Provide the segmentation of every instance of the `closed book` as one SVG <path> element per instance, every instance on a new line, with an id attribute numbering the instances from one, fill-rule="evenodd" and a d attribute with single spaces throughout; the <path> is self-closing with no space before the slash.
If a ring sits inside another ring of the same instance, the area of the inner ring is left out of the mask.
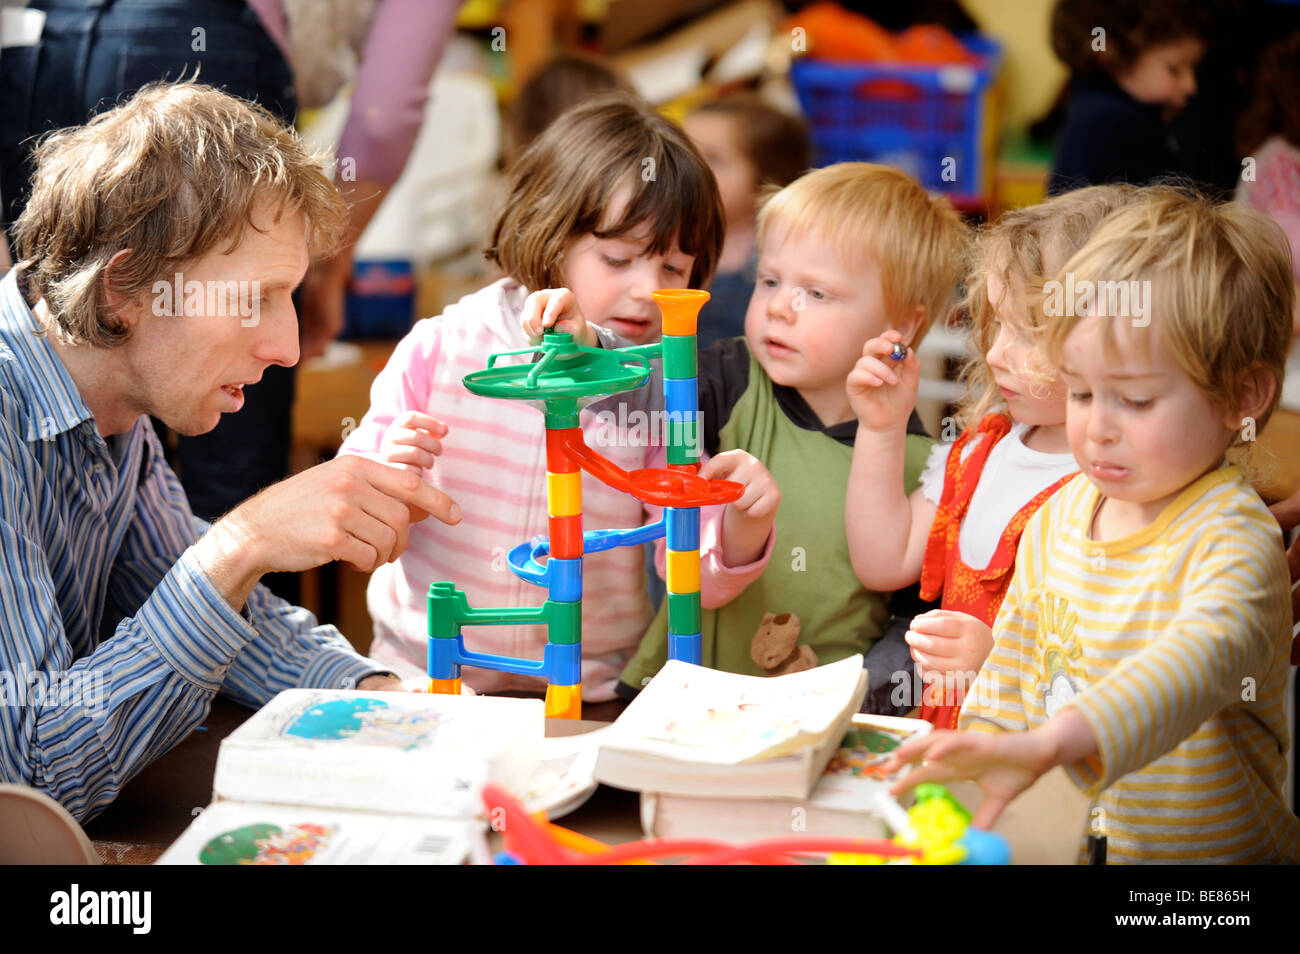
<path id="1" fill-rule="evenodd" d="M 410 693 L 361 693 L 338 690 L 296 689 L 282 692 L 220 744 L 213 793 L 220 799 L 357 809 L 446 817 L 473 815 L 481 810 L 477 795 L 484 781 L 493 780 L 511 790 L 521 790 L 538 769 L 544 726 L 544 704 L 539 700 Z"/>

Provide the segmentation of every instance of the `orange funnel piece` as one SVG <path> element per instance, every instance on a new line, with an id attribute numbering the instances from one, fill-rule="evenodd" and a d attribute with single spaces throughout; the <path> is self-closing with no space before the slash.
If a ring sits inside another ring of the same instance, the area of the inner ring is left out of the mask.
<path id="1" fill-rule="evenodd" d="M 688 336 L 696 334 L 698 315 L 701 308 L 710 298 L 709 292 L 693 289 L 659 289 L 650 294 L 660 307 L 663 317 L 663 335 Z"/>

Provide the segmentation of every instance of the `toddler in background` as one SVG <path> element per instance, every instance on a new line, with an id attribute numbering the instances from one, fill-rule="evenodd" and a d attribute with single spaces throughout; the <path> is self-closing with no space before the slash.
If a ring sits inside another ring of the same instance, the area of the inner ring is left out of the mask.
<path id="1" fill-rule="evenodd" d="M 739 512 L 716 520 L 716 508 L 705 508 L 700 540 L 720 538 L 731 546 L 758 544 L 758 531 L 768 534 L 761 558 L 772 555 L 766 569 L 733 598 L 701 591 L 703 664 L 713 668 L 758 675 L 764 672 L 751 657 L 751 644 L 766 612 L 799 616 L 802 643 L 812 648 L 821 664 L 871 650 L 888 625 L 887 594 L 867 589 L 854 577 L 848 554 L 842 507 L 858 427 L 844 387 L 864 342 L 896 327 L 908 341 L 920 340 L 933 320 L 947 312 L 962 266 L 969 231 L 955 211 L 898 170 L 866 163 L 844 163 L 810 172 L 774 195 L 758 214 L 758 280 L 746 314 L 745 337 L 722 340 L 699 353 L 700 434 L 703 452 L 736 461 L 732 477 L 761 460 L 780 488 L 781 521 L 766 528 Z M 661 667 L 667 655 L 667 615 L 663 607 L 619 681 L 619 694 L 633 696 Z M 909 425 L 903 473 L 894 476 L 908 493 L 915 487 L 932 443 L 914 414 Z M 595 340 L 576 309 L 544 315 L 531 332 L 550 326 Z M 764 483 L 755 478 L 740 507 L 753 503 Z"/>
<path id="2" fill-rule="evenodd" d="M 859 424 L 845 508 L 849 550 L 858 579 L 874 590 L 898 589 L 921 580 L 921 600 L 942 599 L 941 608 L 915 616 L 906 638 L 926 688 L 919 715 L 941 728 L 955 728 L 962 698 L 992 646 L 991 626 L 1011 578 L 1021 531 L 1031 515 L 1078 470 L 1067 441 L 1065 387 L 1043 358 L 1039 341 L 1046 318 L 1032 303 L 1047 277 L 1059 270 L 1109 212 L 1133 201 L 1140 190 L 1130 185 L 1092 186 L 1006 215 L 981 235 L 973 268 L 967 282 L 972 341 L 978 354 L 963 369 L 969 392 L 956 420 L 964 429 L 956 442 L 934 446 L 917 489 L 905 497 L 902 479 L 907 420 L 915 405 L 921 367 L 913 351 L 897 362 L 888 356 L 903 336 L 894 329 L 868 341 L 848 381 L 848 394 Z"/>
<path id="3" fill-rule="evenodd" d="M 1087 185 L 1117 182 L 1141 184 L 1180 171 L 1184 166 L 1172 145 L 1167 124 L 1196 92 L 1195 72 L 1212 30 L 1212 7 L 1193 0 L 1057 0 L 1050 23 L 1053 52 L 1071 71 L 1067 111 L 1049 183 L 1052 195 Z"/>
<path id="4" fill-rule="evenodd" d="M 649 293 L 656 288 L 707 284 L 722 245 L 723 220 L 713 175 L 680 129 L 632 97 L 613 94 L 569 111 L 548 127 L 510 168 L 510 197 L 495 227 L 489 256 L 507 276 L 413 327 L 371 387 L 371 408 L 340 450 L 428 471 L 433 484 L 456 495 L 466 516 L 453 533 L 436 530 L 426 521 L 413 527 L 408 550 L 371 577 L 366 601 L 376 630 L 371 655 L 406 677 L 425 672 L 427 637 L 426 599 L 429 583 L 448 579 L 463 587 L 472 606 L 540 606 L 546 592 L 515 577 L 504 558 L 512 547 L 548 530 L 544 413 L 528 403 L 474 397 L 460 383 L 464 374 L 484 368 L 491 354 L 529 347 L 520 325 L 530 291 L 566 284 L 595 324 L 641 344 L 659 339 L 661 316 Z M 584 600 L 582 618 L 584 699 L 605 700 L 651 618 L 641 547 L 594 553 L 585 559 L 584 589 L 601 598 Z M 588 529 L 639 526 L 646 519 L 641 503 L 583 474 L 584 525 Z M 544 625 L 467 627 L 467 648 L 538 659 L 547 640 Z M 624 469 L 644 467 L 648 448 L 603 440 L 597 405 L 580 414 L 587 441 Z M 479 691 L 544 688 L 540 679 L 465 667 L 464 683 Z M 654 399 L 653 388 L 643 388 L 624 400 Z M 653 179 L 640 175 L 648 158 L 656 165 Z M 521 355 L 498 363 L 526 361 Z"/>
<path id="5" fill-rule="evenodd" d="M 604 61 L 581 53 L 566 52 L 555 55 L 528 78 L 510 104 L 502 121 L 504 167 L 509 168 L 532 142 L 557 118 L 569 109 L 598 96 L 613 92 L 621 92 L 634 97 L 635 92 L 627 81 Z"/>
<path id="6" fill-rule="evenodd" d="M 1300 823 L 1281 798 L 1289 744 L 1284 705 L 1292 627 L 1289 573 L 1276 521 L 1224 452 L 1243 441 L 1243 428 L 1264 424 L 1277 402 L 1291 326 L 1291 266 L 1278 228 L 1254 210 L 1161 190 L 1110 216 L 1063 269 L 1082 293 L 1082 282 L 1150 283 L 1150 311 L 1140 319 L 1098 293 L 1090 304 L 1079 298 L 1048 326 L 1046 348 L 1068 387 L 1067 433 L 1082 472 L 1037 512 L 1023 533 L 1014 575 L 994 628 L 995 645 L 960 715 L 961 732 L 941 732 L 900 748 L 886 769 L 925 758 L 896 788 L 960 777 L 976 778 L 987 796 L 973 823 L 990 826 L 1006 803 L 1058 764 L 1097 804 L 1111 862 L 1300 862 Z"/>
<path id="7" fill-rule="evenodd" d="M 711 298 L 702 311 L 696 343 L 702 349 L 717 340 L 744 335 L 745 314 L 755 285 L 757 210 L 761 194 L 766 187 L 784 187 L 806 171 L 811 163 L 812 147 L 804 120 L 774 107 L 753 93 L 743 91 L 707 101 L 686 116 L 682 126 L 710 167 L 718 183 L 727 228 L 718 268 L 709 289 Z"/>

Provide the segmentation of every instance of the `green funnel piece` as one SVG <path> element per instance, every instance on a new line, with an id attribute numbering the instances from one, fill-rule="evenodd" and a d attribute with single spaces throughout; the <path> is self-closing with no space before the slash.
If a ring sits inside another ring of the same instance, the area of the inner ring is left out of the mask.
<path id="1" fill-rule="evenodd" d="M 644 384 L 651 372 L 649 361 L 644 355 L 574 345 L 571 333 L 547 333 L 540 348 L 492 354 L 486 369 L 466 375 L 463 379 L 464 386 L 474 394 L 486 397 L 519 400 L 545 400 L 559 398 L 578 398 L 617 393 L 634 389 Z M 542 358 L 530 364 L 495 367 L 498 358 L 516 354 L 531 354 L 541 352 Z"/>

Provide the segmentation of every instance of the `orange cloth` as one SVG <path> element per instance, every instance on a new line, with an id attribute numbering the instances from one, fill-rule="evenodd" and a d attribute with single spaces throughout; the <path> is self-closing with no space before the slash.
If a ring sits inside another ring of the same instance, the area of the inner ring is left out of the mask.
<path id="1" fill-rule="evenodd" d="M 1011 420 L 1006 414 L 988 414 L 973 428 L 968 427 L 953 445 L 946 462 L 944 486 L 929 536 L 921 573 L 921 599 L 934 600 L 942 593 L 941 608 L 970 614 L 992 626 L 1011 581 L 1020 537 L 1029 518 L 1075 474 L 1064 476 L 1040 492 L 1018 510 L 1004 530 L 987 568 L 975 570 L 962 561 L 959 548 L 960 529 L 992 448 L 1010 432 Z M 954 704 L 942 705 L 943 686 L 926 686 L 919 715 L 941 729 L 955 729 L 964 693 L 958 686 Z M 970 442 L 983 437 L 963 461 L 963 452 Z"/>

